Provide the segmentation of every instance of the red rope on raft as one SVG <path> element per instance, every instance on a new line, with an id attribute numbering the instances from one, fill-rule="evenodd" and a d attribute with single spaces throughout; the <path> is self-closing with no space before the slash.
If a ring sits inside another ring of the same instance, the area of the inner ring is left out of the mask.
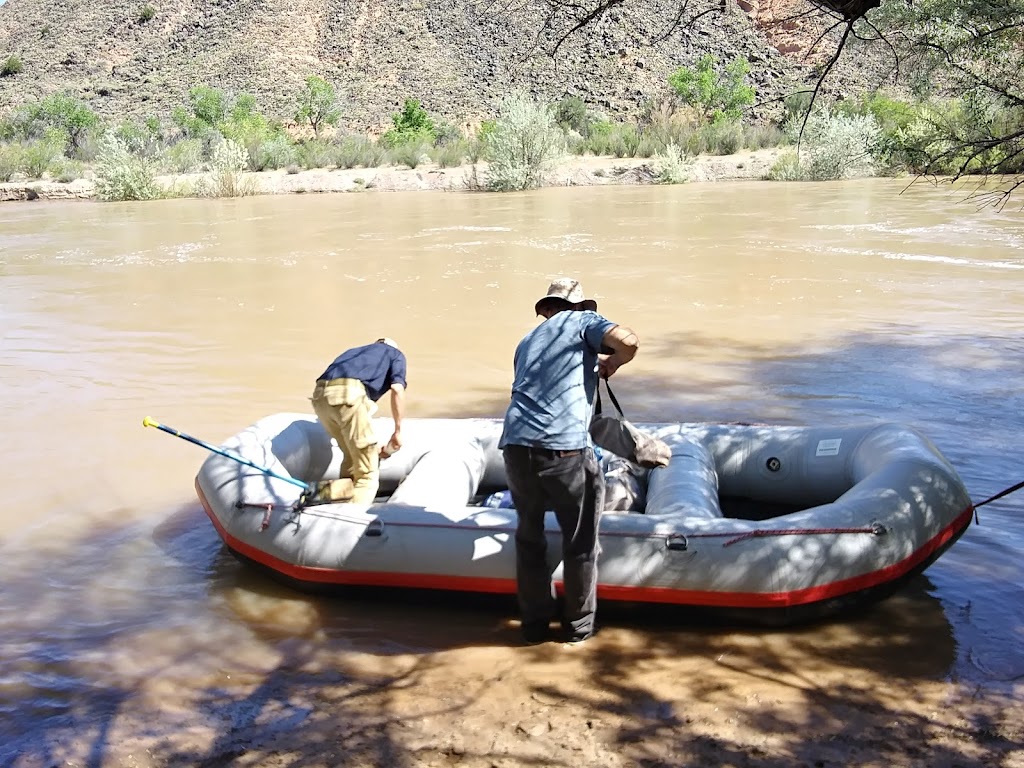
<path id="1" fill-rule="evenodd" d="M 853 528 L 819 528 L 755 530 L 743 532 L 677 533 L 687 539 L 704 538 L 729 538 L 722 546 L 727 547 L 742 541 L 755 538 L 796 535 L 861 534 L 881 535 L 886 532 L 885 526 L 875 525 L 871 527 Z M 385 525 L 392 527 L 436 528 L 466 531 L 467 527 L 452 523 L 413 523 L 398 521 L 384 521 Z M 271 510 L 278 505 L 263 503 L 251 503 L 240 501 L 236 506 L 240 508 L 256 508 L 265 509 L 265 514 L 261 527 L 262 531 L 268 526 Z M 661 533 L 645 534 L 619 533 L 602 533 L 603 536 L 622 536 L 632 538 L 662 538 L 674 534 Z M 514 533 L 514 528 L 482 526 L 472 529 L 481 532 L 493 532 Z"/>
<path id="2" fill-rule="evenodd" d="M 744 540 L 754 538 L 791 535 L 836 534 L 869 534 L 878 535 L 885 532 L 881 525 L 870 528 L 834 528 L 800 529 L 758 530 L 749 531 L 738 535 L 723 544 L 724 548 Z M 715 536 L 720 537 L 732 534 L 691 534 L 688 538 L 707 537 Z"/>

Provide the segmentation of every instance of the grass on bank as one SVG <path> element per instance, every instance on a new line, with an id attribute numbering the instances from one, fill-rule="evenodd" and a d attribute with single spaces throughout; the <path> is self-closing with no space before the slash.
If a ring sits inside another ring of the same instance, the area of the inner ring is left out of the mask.
<path id="1" fill-rule="evenodd" d="M 777 124 L 747 124 L 742 110 L 752 99 L 742 63 L 732 62 L 716 76 L 714 60 L 705 59 L 696 81 L 682 69 L 672 75 L 673 96 L 651 102 L 636 121 L 619 121 L 591 108 L 579 97 L 568 97 L 555 104 L 540 103 L 521 93 L 508 97 L 494 118 L 466 132 L 435 118 L 414 98 L 392 115 L 390 129 L 377 138 L 340 130 L 341 101 L 330 84 L 317 77 L 308 77 L 291 126 L 261 114 L 251 94 L 231 95 L 219 89 L 199 85 L 189 92 L 188 102 L 173 109 L 169 120 L 156 117 L 115 123 L 100 119 L 86 104 L 67 94 L 57 94 L 12 109 L 0 117 L 0 183 L 19 177 L 67 182 L 92 174 L 100 197 L 109 200 L 144 200 L 167 196 L 235 196 L 255 193 L 244 172 L 393 167 L 417 168 L 428 163 L 444 168 L 487 162 L 486 171 L 473 175 L 478 189 L 506 191 L 542 186 L 556 163 L 567 154 L 649 159 L 659 183 L 681 183 L 689 179 L 689 168 L 696 155 L 719 155 L 778 146 L 789 147 L 768 176 L 780 180 L 822 180 L 881 174 L 894 174 L 959 170 L 964 160 L 952 148 L 944 157 L 940 129 L 978 130 L 978 113 L 959 100 L 904 102 L 879 93 L 816 109 L 805 121 L 806 101 L 791 98 Z M 198 175 L 199 182 L 179 182 L 167 189 L 156 182 L 158 175 Z M 991 114 L 989 121 L 1013 121 L 1013 115 Z M 935 154 L 945 158 L 945 167 L 934 163 Z"/>

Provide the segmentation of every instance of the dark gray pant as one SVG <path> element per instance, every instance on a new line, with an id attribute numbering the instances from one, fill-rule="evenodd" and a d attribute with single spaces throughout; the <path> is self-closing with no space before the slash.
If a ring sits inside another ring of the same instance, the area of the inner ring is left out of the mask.
<path id="1" fill-rule="evenodd" d="M 526 623 L 553 619 L 555 611 L 550 570 L 546 561 L 547 543 L 544 531 L 545 512 L 553 509 L 562 534 L 562 551 L 564 590 L 563 622 L 575 632 L 592 632 L 596 607 L 598 541 L 598 524 L 604 496 L 604 479 L 592 448 L 571 452 L 510 445 L 504 448 L 503 455 L 509 487 L 518 516 L 516 537 L 517 555 L 517 593 L 522 621 Z"/>

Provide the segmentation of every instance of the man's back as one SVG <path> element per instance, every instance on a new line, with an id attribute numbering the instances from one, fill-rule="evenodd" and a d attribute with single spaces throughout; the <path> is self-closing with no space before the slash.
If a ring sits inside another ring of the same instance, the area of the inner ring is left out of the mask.
<path id="1" fill-rule="evenodd" d="M 368 397 L 375 402 L 388 390 L 394 381 L 406 387 L 406 359 L 403 353 L 390 345 L 378 342 L 350 349 L 338 356 L 317 380 L 329 380 L 347 378 L 360 380 L 365 385 Z"/>
<path id="2" fill-rule="evenodd" d="M 572 450 L 588 446 L 589 440 L 587 428 L 597 383 L 596 369 L 599 351 L 604 334 L 616 325 L 593 311 L 562 311 L 547 319 L 523 338 L 516 350 L 514 366 L 515 370 L 511 401 L 505 417 L 504 431 L 499 446 L 519 445 L 562 450 Z"/>

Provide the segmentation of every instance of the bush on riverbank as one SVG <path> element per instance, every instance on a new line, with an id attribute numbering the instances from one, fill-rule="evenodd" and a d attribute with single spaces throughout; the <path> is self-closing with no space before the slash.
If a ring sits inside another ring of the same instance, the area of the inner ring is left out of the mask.
<path id="1" fill-rule="evenodd" d="M 805 122 L 794 122 L 791 129 L 795 139 L 799 138 L 798 151 L 787 151 L 769 173 L 769 179 L 787 181 L 818 181 L 871 176 L 875 175 L 878 163 L 881 129 L 872 115 L 836 114 L 826 109 L 814 110 Z"/>
<path id="2" fill-rule="evenodd" d="M 554 111 L 519 92 L 506 99 L 498 116 L 494 130 L 487 137 L 485 155 L 489 162 L 485 186 L 492 191 L 515 191 L 535 188 L 543 185 L 548 174 L 565 153 L 565 135 L 557 124 Z"/>
<path id="3" fill-rule="evenodd" d="M 489 159 L 487 186 L 494 189 L 516 189 L 539 185 L 559 146 L 572 154 L 654 159 L 662 181 L 685 179 L 687 162 L 698 155 L 724 155 L 799 142 L 799 151 L 783 156 L 769 178 L 811 180 L 887 173 L 951 172 L 983 166 L 991 157 L 966 157 L 953 145 L 940 144 L 951 125 L 964 135 L 988 132 L 1020 118 L 1006 113 L 989 113 L 968 100 L 905 102 L 880 93 L 820 108 L 803 123 L 807 101 L 793 100 L 783 125 L 749 125 L 742 121 L 742 105 L 749 102 L 743 61 L 732 62 L 728 71 L 718 72 L 715 61 L 705 58 L 694 72 L 682 69 L 674 73 L 677 98 L 651 102 L 637 122 L 614 122 L 578 97 L 568 97 L 553 105 L 535 104 L 528 116 L 523 105 L 465 132 L 435 119 L 416 99 L 409 99 L 392 117 L 392 129 L 378 139 L 334 129 L 340 97 L 326 81 L 310 76 L 302 93 L 296 95 L 296 117 L 302 116 L 306 127 L 286 124 L 263 115 L 249 93 L 232 94 L 202 84 L 190 90 L 187 104 L 174 108 L 169 122 L 152 115 L 144 121 L 103 122 L 84 103 L 63 93 L 13 108 L 0 118 L 0 182 L 20 176 L 68 180 L 96 174 L 111 195 L 149 194 L 146 173 L 208 174 L 209 182 L 200 187 L 180 183 L 171 194 L 246 194 L 243 186 L 220 182 L 215 153 L 226 139 L 244 150 L 244 171 L 291 170 L 394 166 L 416 168 L 429 161 L 442 169 Z M 113 132 L 124 145 L 115 153 L 107 145 L 105 162 L 96 162 L 103 137 Z M 122 174 L 110 168 L 117 160 L 127 164 Z"/>

